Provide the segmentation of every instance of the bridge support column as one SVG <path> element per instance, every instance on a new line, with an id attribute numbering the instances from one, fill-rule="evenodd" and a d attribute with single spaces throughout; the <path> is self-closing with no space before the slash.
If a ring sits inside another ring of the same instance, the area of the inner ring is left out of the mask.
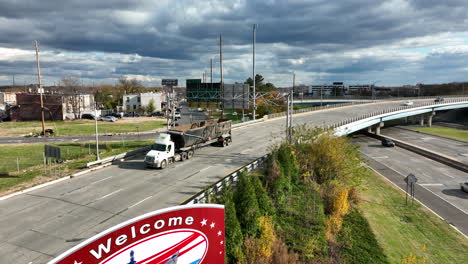
<path id="1" fill-rule="evenodd" d="M 434 115 L 435 117 L 435 111 L 433 111 L 433 112 L 429 114 L 427 123 L 428 127 L 432 127 L 432 120 Z"/>
<path id="2" fill-rule="evenodd" d="M 368 134 L 369 133 L 373 133 L 372 130 L 372 126 L 369 126 L 367 129 Z"/>
<path id="3" fill-rule="evenodd" d="M 383 126 L 384 128 L 384 122 L 380 122 L 376 127 L 375 129 L 375 133 L 376 135 L 380 135 L 380 130 Z"/>
<path id="4" fill-rule="evenodd" d="M 421 114 L 420 117 L 420 126 L 424 126 L 424 114 Z"/>

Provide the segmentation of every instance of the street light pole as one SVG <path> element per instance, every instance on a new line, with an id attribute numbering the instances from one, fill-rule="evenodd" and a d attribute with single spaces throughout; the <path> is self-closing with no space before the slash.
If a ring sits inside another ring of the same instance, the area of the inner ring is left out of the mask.
<path id="1" fill-rule="evenodd" d="M 253 27 L 253 55 L 252 53 L 253 59 L 252 71 L 253 87 L 253 120 L 256 120 L 256 91 L 255 72 L 255 51 L 256 33 L 256 24 L 254 24 Z"/>
<path id="2" fill-rule="evenodd" d="M 97 105 L 96 103 L 95 110 L 95 132 L 96 148 L 96 156 L 97 160 L 100 160 L 99 151 L 99 147 L 98 130 L 98 125 L 97 118 L 98 120 L 97 111 Z"/>

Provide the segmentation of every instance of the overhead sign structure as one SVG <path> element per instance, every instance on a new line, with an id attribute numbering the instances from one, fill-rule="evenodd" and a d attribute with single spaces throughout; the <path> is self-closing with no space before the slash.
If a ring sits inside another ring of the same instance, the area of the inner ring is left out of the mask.
<path id="1" fill-rule="evenodd" d="M 178 79 L 162 79 L 162 85 L 167 86 L 177 86 L 178 84 Z"/>
<path id="2" fill-rule="evenodd" d="M 224 205 L 199 204 L 172 207 L 152 212 L 130 220 L 109 229 L 83 242 L 50 261 L 49 264 L 160 264 L 178 264 L 209 263 L 224 264 L 225 254 Z"/>

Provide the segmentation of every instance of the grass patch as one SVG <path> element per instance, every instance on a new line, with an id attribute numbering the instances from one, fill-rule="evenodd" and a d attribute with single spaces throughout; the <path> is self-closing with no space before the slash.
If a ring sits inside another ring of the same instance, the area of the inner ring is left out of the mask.
<path id="1" fill-rule="evenodd" d="M 368 176 L 364 177 L 360 190 L 362 200 L 359 207 L 360 207 L 378 241 L 391 263 L 399 263 L 410 255 L 416 256 L 420 260 L 424 259 L 426 263 L 461 263 L 468 258 L 468 240 L 454 230 L 445 222 L 416 202 L 413 206 L 405 206 L 405 194 L 389 183 L 379 175 L 372 173 Z"/>
<path id="2" fill-rule="evenodd" d="M 19 145 L 0 145 L 0 155 L 2 158 L 0 161 L 0 194 L 12 189 L 15 190 L 28 187 L 58 177 L 58 165 L 53 166 L 51 171 L 44 171 L 43 158 L 44 144 L 23 144 Z M 95 160 L 96 146 L 94 143 L 61 143 L 52 145 L 60 147 L 62 158 L 65 162 L 60 165 L 61 175 L 66 175 L 77 169 L 84 168 L 86 163 Z M 152 143 L 152 140 L 144 141 L 128 141 L 124 143 L 119 142 L 99 143 L 101 158 L 114 155 L 131 150 L 146 146 Z"/>
<path id="3" fill-rule="evenodd" d="M 463 130 L 452 128 L 436 126 L 431 126 L 433 127 L 410 127 L 410 129 L 420 132 L 451 138 L 459 140 L 468 142 L 468 130 Z"/>
<path id="4" fill-rule="evenodd" d="M 165 121 L 155 120 L 137 120 L 139 119 L 131 120 L 126 119 L 124 120 L 120 120 L 114 123 L 98 121 L 99 134 L 108 133 L 120 133 L 137 132 L 136 126 L 139 126 L 138 131 L 148 131 L 164 127 L 165 125 Z M 94 135 L 95 131 L 95 121 L 91 120 L 75 120 L 71 121 L 50 121 L 46 122 L 46 128 L 50 128 L 54 130 L 56 136 L 81 136 Z M 5 136 L 22 136 L 31 133 L 36 134 L 42 131 L 41 121 L 27 121 L 25 122 L 8 122 L 0 123 L 0 135 Z"/>
<path id="5" fill-rule="evenodd" d="M 224 114 L 224 118 L 232 121 L 232 124 L 242 123 L 242 111 L 238 112 L 230 110 L 225 110 Z M 217 119 L 221 117 L 221 112 L 219 112 L 213 111 L 211 115 L 210 116 L 211 119 Z M 232 114 L 235 113 L 237 114 Z"/>

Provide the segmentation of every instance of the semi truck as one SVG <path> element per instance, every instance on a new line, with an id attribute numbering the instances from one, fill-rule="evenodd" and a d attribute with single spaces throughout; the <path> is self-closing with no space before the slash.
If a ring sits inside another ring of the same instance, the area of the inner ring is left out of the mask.
<path id="1" fill-rule="evenodd" d="M 192 158 L 196 149 L 209 144 L 225 147 L 229 145 L 232 141 L 231 130 L 231 121 L 222 119 L 213 119 L 180 126 L 172 128 L 165 133 L 160 133 L 158 137 L 145 157 L 145 163 L 147 167 L 164 169 L 169 164 L 179 161 L 183 161 Z"/>

